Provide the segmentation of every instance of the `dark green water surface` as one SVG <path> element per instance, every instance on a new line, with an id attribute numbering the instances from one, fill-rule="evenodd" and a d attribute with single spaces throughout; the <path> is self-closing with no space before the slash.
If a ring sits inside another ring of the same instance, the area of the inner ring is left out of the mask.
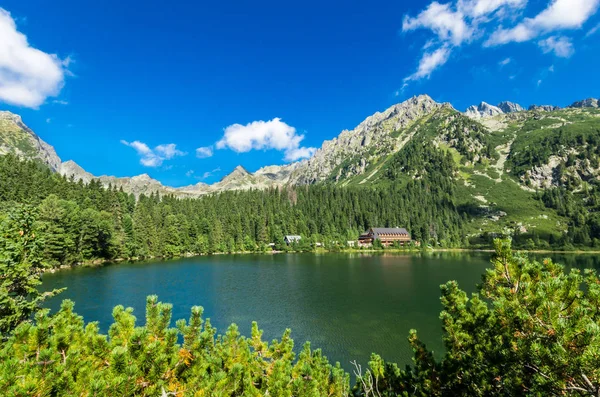
<path id="1" fill-rule="evenodd" d="M 473 293 L 489 263 L 489 253 L 446 253 L 403 255 L 375 254 L 305 254 L 251 255 L 221 255 L 162 261 L 123 263 L 96 268 L 80 268 L 44 275 L 42 289 L 67 287 L 67 291 L 47 303 L 53 311 L 58 309 L 61 299 L 74 299 L 76 312 L 84 317 L 85 321 L 99 321 L 102 332 L 106 332 L 112 322 L 111 309 L 118 304 L 133 307 L 140 326 L 144 321 L 145 296 L 157 294 L 162 302 L 173 303 L 173 319 L 188 318 L 191 306 L 201 305 L 220 333 L 224 333 L 229 324 L 237 323 L 243 335 L 249 335 L 252 320 L 257 320 L 266 340 L 280 337 L 286 328 L 291 328 L 297 349 L 308 339 L 314 349 L 320 347 L 331 362 L 339 361 L 345 369 L 351 370 L 350 361 L 355 360 L 365 366 L 371 352 L 378 352 L 384 359 L 402 364 L 409 363 L 412 355 L 407 339 L 409 330 L 414 327 L 428 346 L 438 352 L 442 350 L 440 320 L 439 286 L 449 280 L 456 280 L 463 289 Z M 597 257 L 558 256 L 558 261 L 579 267 L 597 267 Z"/>

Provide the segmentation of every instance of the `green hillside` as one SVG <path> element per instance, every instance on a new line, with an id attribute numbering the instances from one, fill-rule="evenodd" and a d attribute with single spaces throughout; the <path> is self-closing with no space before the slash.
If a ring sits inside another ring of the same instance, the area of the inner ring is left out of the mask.
<path id="1" fill-rule="evenodd" d="M 600 109 L 565 109 L 553 112 L 525 112 L 499 115 L 484 121 L 485 125 L 451 109 L 444 108 L 418 121 L 405 130 L 393 132 L 398 140 L 410 134 L 413 138 L 397 152 L 371 163 L 363 174 L 338 182 L 342 186 L 385 185 L 391 183 L 405 183 L 410 180 L 422 178 L 423 174 L 438 171 L 445 177 L 455 182 L 455 202 L 458 208 L 466 208 L 473 217 L 468 223 L 467 230 L 473 241 L 484 242 L 476 237 L 492 234 L 527 234 L 537 242 L 537 247 L 544 247 L 546 242 L 560 239 L 569 229 L 572 219 L 565 211 L 557 211 L 556 206 L 546 204 L 542 198 L 543 192 L 550 189 L 562 189 L 573 196 L 572 200 L 582 205 L 597 188 L 600 147 Z M 453 163 L 444 163 L 442 153 L 447 154 Z"/>

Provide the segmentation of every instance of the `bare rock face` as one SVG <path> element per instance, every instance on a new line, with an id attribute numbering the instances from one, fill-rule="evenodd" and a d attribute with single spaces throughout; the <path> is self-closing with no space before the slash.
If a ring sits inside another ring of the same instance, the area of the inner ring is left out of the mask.
<path id="1" fill-rule="evenodd" d="M 69 179 L 73 178 L 76 181 L 82 180 L 85 183 L 89 183 L 95 178 L 92 174 L 87 172 L 83 168 L 73 161 L 70 160 L 60 164 L 58 171 L 61 175 L 65 176 Z"/>
<path id="2" fill-rule="evenodd" d="M 6 111 L 0 111 L 0 155 L 5 154 L 12 153 L 24 159 L 40 161 L 54 171 L 59 171 L 61 160 L 56 153 L 53 147 L 48 144 L 44 141 L 23 123 L 20 116 Z"/>
<path id="3" fill-rule="evenodd" d="M 572 108 L 599 108 L 600 106 L 599 100 L 594 98 L 590 98 L 575 102 L 568 107 Z"/>
<path id="4" fill-rule="evenodd" d="M 523 111 L 525 110 L 521 105 L 507 101 L 503 101 L 497 106 L 501 111 L 507 114 L 509 113 L 513 113 Z"/>
<path id="5" fill-rule="evenodd" d="M 532 105 L 527 109 L 530 111 L 542 111 L 549 112 L 558 110 L 562 109 L 558 106 L 550 105 Z"/>
<path id="6" fill-rule="evenodd" d="M 292 171 L 289 182 L 293 184 L 310 184 L 331 179 L 337 180 L 359 174 L 364 171 L 371 158 L 390 154 L 399 150 L 406 142 L 403 138 L 407 132 L 407 128 L 414 122 L 444 106 L 452 107 L 448 104 L 439 104 L 426 95 L 420 95 L 368 117 L 351 131 L 345 130 L 337 137 L 324 143 L 310 159 L 299 162 L 296 169 Z M 345 167 L 341 168 L 343 162 Z"/>
<path id="7" fill-rule="evenodd" d="M 504 113 L 500 108 L 489 104 L 485 102 L 481 102 L 478 106 L 472 105 L 465 111 L 465 115 L 473 119 L 479 119 L 483 118 L 492 117 Z"/>

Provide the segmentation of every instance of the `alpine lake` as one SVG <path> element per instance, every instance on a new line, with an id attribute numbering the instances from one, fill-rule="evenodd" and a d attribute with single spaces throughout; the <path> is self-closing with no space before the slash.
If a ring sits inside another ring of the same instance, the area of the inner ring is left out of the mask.
<path id="1" fill-rule="evenodd" d="M 410 329 L 417 329 L 421 339 L 440 356 L 443 351 L 440 311 L 440 285 L 455 279 L 461 288 L 470 293 L 475 291 L 490 263 L 491 254 L 482 252 L 437 252 L 408 254 L 373 253 L 273 254 L 214 255 L 180 259 L 128 262 L 92 268 L 80 267 L 43 275 L 42 290 L 66 287 L 66 291 L 45 303 L 54 313 L 64 298 L 75 301 L 75 310 L 87 322 L 98 321 L 102 332 L 107 333 L 112 320 L 112 308 L 117 305 L 132 307 L 140 325 L 145 323 L 145 300 L 148 295 L 158 295 L 160 301 L 173 304 L 172 327 L 177 319 L 189 318 L 191 306 L 204 306 L 204 319 L 209 318 L 220 334 L 224 334 L 230 324 L 236 323 L 243 335 L 249 336 L 252 321 L 257 321 L 265 340 L 279 339 L 287 327 L 291 329 L 296 351 L 309 340 L 312 348 L 321 348 L 331 363 L 340 362 L 343 368 L 351 373 L 353 360 L 365 367 L 372 352 L 378 353 L 387 361 L 395 362 L 402 366 L 411 362 L 412 352 L 407 340 Z M 536 259 L 548 257 L 568 267 L 600 269 L 600 255 L 586 254 L 529 254 Z"/>

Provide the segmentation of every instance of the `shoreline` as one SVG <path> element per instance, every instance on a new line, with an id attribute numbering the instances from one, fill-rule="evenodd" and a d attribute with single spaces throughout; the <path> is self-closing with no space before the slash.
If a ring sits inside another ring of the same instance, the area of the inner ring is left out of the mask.
<path id="1" fill-rule="evenodd" d="M 99 260 L 85 261 L 69 265 L 62 265 L 58 267 L 45 269 L 40 273 L 54 273 L 59 271 L 72 270 L 78 268 L 88 268 L 101 267 L 111 265 L 116 265 L 123 262 L 135 262 L 155 260 L 169 260 L 218 255 L 245 255 L 254 254 L 259 255 L 263 254 L 267 255 L 288 254 L 329 254 L 333 253 L 346 254 L 369 254 L 384 253 L 401 254 L 432 253 L 454 252 L 459 253 L 479 252 L 482 253 L 493 253 L 494 249 L 484 248 L 454 248 L 398 249 L 391 248 L 385 249 L 349 249 L 334 251 L 321 248 L 313 251 L 267 251 L 263 252 L 243 251 L 227 253 L 223 252 L 219 252 L 207 254 L 193 254 L 189 253 L 177 256 L 166 257 L 166 256 L 122 258 L 117 258 L 109 260 Z M 515 253 L 534 254 L 562 254 L 585 255 L 600 255 L 600 250 L 514 250 Z"/>

